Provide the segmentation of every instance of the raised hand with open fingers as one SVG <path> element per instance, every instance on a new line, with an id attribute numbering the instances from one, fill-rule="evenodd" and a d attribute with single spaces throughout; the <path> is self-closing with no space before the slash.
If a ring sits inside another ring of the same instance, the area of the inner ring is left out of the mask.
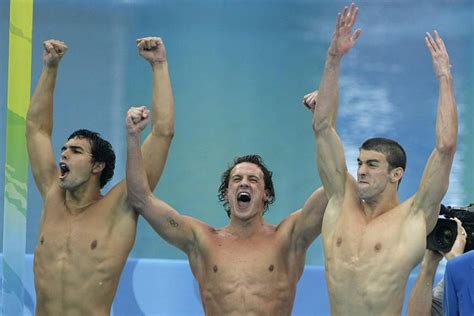
<path id="1" fill-rule="evenodd" d="M 138 50 L 140 55 L 146 59 L 146 60 L 152 64 L 155 63 L 162 63 L 167 61 L 166 54 L 166 50 L 163 41 L 160 37 L 147 37 L 141 38 L 136 40 Z"/>
<path id="2" fill-rule="evenodd" d="M 445 45 L 443 40 L 435 29 L 434 33 L 435 37 L 433 38 L 431 34 L 427 32 L 425 38 L 425 42 L 432 56 L 433 64 L 436 76 L 439 78 L 442 76 L 451 77 L 451 66 L 449 60 L 449 56 Z"/>
<path id="3" fill-rule="evenodd" d="M 329 50 L 329 54 L 336 56 L 341 56 L 347 53 L 355 44 L 362 31 L 360 28 L 352 32 L 352 28 L 356 21 L 358 13 L 358 6 L 357 8 L 353 2 L 350 7 L 345 6 L 343 13 L 338 13 L 337 18 L 336 27 Z"/>
<path id="4" fill-rule="evenodd" d="M 43 55 L 43 61 L 45 66 L 50 67 L 56 67 L 61 59 L 66 53 L 68 49 L 67 45 L 63 41 L 52 39 L 43 42 L 43 46 L 44 50 Z"/>

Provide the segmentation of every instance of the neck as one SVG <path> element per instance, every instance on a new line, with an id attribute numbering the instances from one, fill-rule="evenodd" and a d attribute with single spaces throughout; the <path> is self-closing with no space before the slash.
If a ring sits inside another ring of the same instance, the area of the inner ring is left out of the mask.
<path id="1" fill-rule="evenodd" d="M 257 215 L 251 218 L 244 220 L 239 219 L 233 216 L 231 217 L 231 221 L 229 225 L 225 228 L 229 233 L 238 237 L 248 238 L 257 233 L 264 225 L 265 227 L 265 222 L 261 214 L 257 214 Z"/>
<path id="2" fill-rule="evenodd" d="M 387 192 L 386 194 L 382 193 L 372 198 L 363 200 L 363 205 L 365 214 L 369 218 L 373 218 L 378 216 L 394 208 L 400 204 L 399 198 L 397 193 Z"/>
<path id="3" fill-rule="evenodd" d="M 65 200 L 64 202 L 67 209 L 73 213 L 77 212 L 81 212 L 89 206 L 93 204 L 102 198 L 100 191 L 98 190 L 91 192 L 80 190 L 71 191 L 67 190 L 66 193 Z"/>

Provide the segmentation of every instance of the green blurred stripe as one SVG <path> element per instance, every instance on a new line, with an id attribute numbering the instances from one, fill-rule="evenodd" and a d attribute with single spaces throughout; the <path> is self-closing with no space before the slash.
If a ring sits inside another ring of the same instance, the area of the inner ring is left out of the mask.
<path id="1" fill-rule="evenodd" d="M 23 274 L 25 258 L 26 230 L 27 187 L 28 173 L 28 162 L 25 137 L 26 115 L 30 98 L 32 41 L 33 15 L 33 0 L 10 0 L 9 52 L 8 73 L 8 95 L 7 100 L 8 104 L 6 134 L 5 190 L 4 201 L 3 270 L 1 311 L 2 315 L 23 315 Z"/>

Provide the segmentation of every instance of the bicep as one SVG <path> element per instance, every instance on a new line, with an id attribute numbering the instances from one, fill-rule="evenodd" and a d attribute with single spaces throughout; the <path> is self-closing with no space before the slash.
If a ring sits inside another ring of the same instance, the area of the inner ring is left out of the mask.
<path id="1" fill-rule="evenodd" d="M 147 199 L 143 209 L 139 212 L 160 236 L 168 242 L 186 252 L 188 252 L 195 242 L 195 232 L 194 234 L 196 223 L 189 217 L 183 216 L 172 207 L 163 201 L 154 197 L 152 194 Z"/>
<path id="2" fill-rule="evenodd" d="M 171 142 L 171 137 L 154 135 L 150 134 L 143 143 L 142 148 L 142 153 L 145 171 L 147 176 L 148 183 L 151 190 L 153 192 L 161 176 L 165 166 Z"/>
<path id="3" fill-rule="evenodd" d="M 42 196 L 45 197 L 47 192 L 58 176 L 58 169 L 56 165 L 55 159 L 50 136 L 38 131 L 39 132 L 29 132 L 27 135 L 27 145 L 29 158 L 33 175 L 37 186 Z"/>
<path id="4" fill-rule="evenodd" d="M 320 177 L 327 195 L 331 197 L 335 194 L 342 196 L 344 194 L 346 177 L 347 177 L 347 169 L 343 147 L 341 141 L 334 128 L 329 127 L 321 131 L 316 132 L 317 150 L 317 163 Z"/>
<path id="5" fill-rule="evenodd" d="M 321 232 L 322 222 L 324 214 L 328 201 L 327 196 L 323 188 L 319 188 L 311 194 L 311 195 L 306 201 L 301 211 L 295 213 L 296 217 L 295 222 L 294 233 L 297 241 L 307 247 Z"/>
<path id="6" fill-rule="evenodd" d="M 442 154 L 436 150 L 431 154 L 424 171 L 420 185 L 416 194 L 415 195 L 413 205 L 415 210 L 419 210 L 423 212 L 427 223 L 432 223 L 438 216 L 440 203 L 447 191 L 449 182 L 449 177 L 453 160 L 453 156 L 449 154 Z"/>

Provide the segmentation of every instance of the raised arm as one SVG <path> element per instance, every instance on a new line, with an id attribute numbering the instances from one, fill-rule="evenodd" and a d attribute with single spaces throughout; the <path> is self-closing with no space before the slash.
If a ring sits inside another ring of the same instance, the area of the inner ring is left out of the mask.
<path id="1" fill-rule="evenodd" d="M 161 38 L 157 37 L 147 37 L 136 40 L 139 53 L 142 57 L 150 63 L 152 69 L 153 79 L 152 114 L 151 115 L 152 127 L 151 132 L 143 143 L 142 150 L 145 171 L 148 179 L 148 184 L 153 192 L 162 174 L 166 161 L 169 149 L 174 133 L 174 102 L 168 69 L 168 65 L 165 46 Z"/>
<path id="2" fill-rule="evenodd" d="M 341 59 L 354 45 L 361 32 L 359 28 L 352 34 L 352 28 L 356 20 L 358 9 L 353 3 L 349 8 L 345 7 L 343 13 L 339 13 L 337 17 L 336 29 L 333 36 L 331 44 L 328 51 L 324 70 L 319 88 L 319 92 L 317 96 L 318 104 L 314 109 L 313 122 L 313 128 L 315 133 L 317 145 L 317 161 L 319 172 L 325 191 L 329 198 L 335 195 L 342 197 L 344 193 L 347 174 L 347 168 L 342 144 L 336 132 L 335 122 L 338 106 L 339 82 L 339 75 Z"/>
<path id="3" fill-rule="evenodd" d="M 293 237 L 295 249 L 305 252 L 314 240 L 320 235 L 322 228 L 322 223 L 325 211 L 328 201 L 327 195 L 325 193 L 323 188 L 317 188 L 306 201 L 302 209 L 292 214 L 290 218 L 294 216 L 294 222 Z"/>
<path id="4" fill-rule="evenodd" d="M 450 68 L 449 57 L 444 42 L 435 30 L 435 39 L 428 32 L 425 37 L 425 41 L 432 57 L 435 73 L 439 82 L 439 96 L 436 126 L 436 146 L 427 163 L 418 191 L 415 196 L 413 204 L 413 208 L 415 212 L 420 211 L 424 213 L 427 224 L 427 234 L 431 231 L 435 224 L 438 215 L 439 205 L 448 188 L 449 178 L 457 143 L 458 121 L 457 112 L 457 108 L 453 91 L 453 82 Z"/>
<path id="5" fill-rule="evenodd" d="M 145 107 L 132 108 L 128 111 L 126 120 L 128 149 L 127 152 L 127 162 L 126 179 L 128 194 L 128 203 L 134 210 L 143 216 L 160 236 L 170 243 L 178 247 L 188 253 L 192 250 L 195 243 L 194 233 L 190 223 L 193 219 L 181 215 L 170 206 L 164 202 L 156 198 L 150 188 L 144 167 L 144 163 L 140 146 L 140 133 L 145 127 L 149 120 L 148 111 Z"/>
<path id="6" fill-rule="evenodd" d="M 33 175 L 37 186 L 43 198 L 45 197 L 50 187 L 57 181 L 58 169 L 54 155 L 51 139 L 53 124 L 53 98 L 59 62 L 66 52 L 68 48 L 64 42 L 56 40 L 48 40 L 42 43 L 44 48 L 43 59 L 43 69 L 31 101 L 27 114 L 27 124 L 26 133 L 28 152 Z"/>

